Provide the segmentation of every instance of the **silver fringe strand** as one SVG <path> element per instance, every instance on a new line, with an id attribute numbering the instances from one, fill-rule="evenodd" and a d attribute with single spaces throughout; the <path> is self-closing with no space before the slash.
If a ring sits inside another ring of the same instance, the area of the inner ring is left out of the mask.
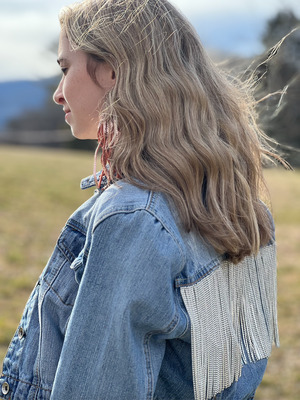
<path id="1" fill-rule="evenodd" d="M 181 287 L 181 292 L 191 323 L 192 354 L 194 391 L 196 400 L 208 400 L 229 386 L 240 377 L 242 365 L 269 357 L 273 341 L 279 347 L 279 340 L 277 322 L 277 305 L 276 254 L 275 243 L 261 249 L 258 256 L 246 257 L 238 266 L 226 261 L 197 283 Z"/>

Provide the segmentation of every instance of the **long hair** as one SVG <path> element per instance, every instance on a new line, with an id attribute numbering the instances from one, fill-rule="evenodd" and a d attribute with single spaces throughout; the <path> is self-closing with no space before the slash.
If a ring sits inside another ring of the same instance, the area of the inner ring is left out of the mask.
<path id="1" fill-rule="evenodd" d="M 220 254 L 224 254 L 235 263 L 247 255 L 258 252 L 260 246 L 267 244 L 271 236 L 271 224 L 266 208 L 260 200 L 261 190 L 264 185 L 262 173 L 262 160 L 272 155 L 265 136 L 256 123 L 254 104 L 250 93 L 232 82 L 214 65 L 204 50 L 194 28 L 167 0 L 87 0 L 63 9 L 60 15 L 60 23 L 73 48 L 82 50 L 89 55 L 88 70 L 93 78 L 97 62 L 105 61 L 111 65 L 116 75 L 116 84 L 108 94 L 99 117 L 100 122 L 113 127 L 106 144 L 109 148 L 109 181 L 114 181 L 121 176 L 133 184 L 165 193 L 174 204 L 186 230 L 193 230 L 201 234 Z"/>

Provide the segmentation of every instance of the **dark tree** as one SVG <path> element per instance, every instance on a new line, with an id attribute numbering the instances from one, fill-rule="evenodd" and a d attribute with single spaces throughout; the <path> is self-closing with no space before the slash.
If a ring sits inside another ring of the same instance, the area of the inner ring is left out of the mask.
<path id="1" fill-rule="evenodd" d="M 259 106 L 261 117 L 261 123 L 268 134 L 282 144 L 282 148 L 286 155 L 287 160 L 294 166 L 300 166 L 300 115 L 299 111 L 300 101 L 300 20 L 290 11 L 282 11 L 269 21 L 264 35 L 262 40 L 266 48 L 266 53 L 260 58 L 256 64 L 258 66 L 257 71 L 261 78 L 258 88 L 259 97 L 267 96 L 267 99 Z M 268 96 L 272 93 L 276 93 L 272 96 Z M 290 147 L 295 149 L 288 149 Z"/>

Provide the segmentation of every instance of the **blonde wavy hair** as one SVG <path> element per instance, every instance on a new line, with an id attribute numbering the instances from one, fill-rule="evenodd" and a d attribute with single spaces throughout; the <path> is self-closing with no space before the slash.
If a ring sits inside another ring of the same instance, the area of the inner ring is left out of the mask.
<path id="1" fill-rule="evenodd" d="M 194 28 L 167 0 L 87 0 L 63 9 L 60 15 L 60 23 L 73 48 L 82 50 L 89 55 L 88 70 L 92 78 L 98 62 L 104 61 L 110 64 L 115 72 L 116 84 L 108 95 L 100 116 L 102 122 L 113 128 L 106 132 L 106 144 L 109 148 L 109 180 L 113 182 L 119 175 L 133 184 L 164 193 L 174 202 L 185 230 L 193 230 L 199 233 L 221 254 L 236 263 L 248 255 L 258 252 L 260 246 L 267 244 L 271 237 L 271 223 L 265 206 L 260 200 L 261 190 L 264 186 L 262 171 L 262 160 L 274 155 L 267 144 L 266 137 L 257 126 L 254 105 L 250 94 L 228 80 L 224 74 L 216 68 L 204 50 Z"/>

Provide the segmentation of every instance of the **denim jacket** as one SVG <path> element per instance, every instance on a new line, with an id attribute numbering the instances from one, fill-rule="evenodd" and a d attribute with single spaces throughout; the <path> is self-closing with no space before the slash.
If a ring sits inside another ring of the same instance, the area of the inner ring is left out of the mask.
<path id="1" fill-rule="evenodd" d="M 18 328 L 9 346 L 0 380 L 0 398 L 7 400 L 87 400 L 162 400 L 251 399 L 263 376 L 273 341 L 278 342 L 276 316 L 276 274 L 275 243 L 273 239 L 256 257 L 248 257 L 238 266 L 231 265 L 200 237 L 182 230 L 174 209 L 163 195 L 140 189 L 120 180 L 105 190 L 99 190 L 70 217 L 60 235 L 55 248 L 28 301 Z M 92 177 L 82 181 L 83 189 L 92 186 Z"/>

